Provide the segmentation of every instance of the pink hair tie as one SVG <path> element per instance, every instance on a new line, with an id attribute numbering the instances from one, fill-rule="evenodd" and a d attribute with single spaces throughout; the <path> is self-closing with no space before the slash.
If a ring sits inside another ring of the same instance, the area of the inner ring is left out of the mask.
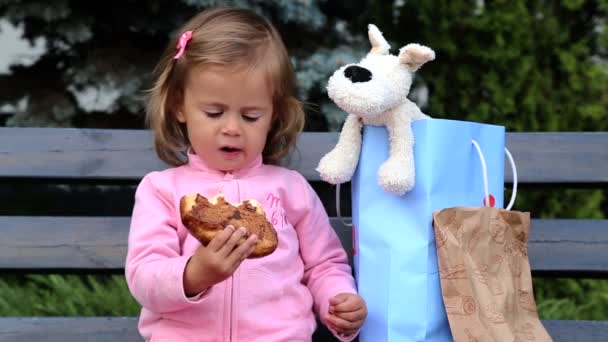
<path id="1" fill-rule="evenodd" d="M 180 37 L 178 41 L 177 46 L 178 51 L 175 56 L 174 59 L 178 59 L 182 56 L 189 41 L 191 40 L 192 36 L 192 31 L 188 30 L 190 31 L 185 31 Z"/>

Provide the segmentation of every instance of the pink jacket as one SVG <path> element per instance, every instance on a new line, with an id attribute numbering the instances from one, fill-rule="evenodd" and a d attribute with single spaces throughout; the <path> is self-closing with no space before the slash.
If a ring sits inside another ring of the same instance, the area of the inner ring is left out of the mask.
<path id="1" fill-rule="evenodd" d="M 189 155 L 189 163 L 183 166 L 149 174 L 144 177 L 137 189 L 129 237 L 125 272 L 128 286 L 135 299 L 143 306 L 138 327 L 144 339 L 152 341 L 310 341 L 316 325 L 313 307 L 324 322 L 328 312 L 329 299 L 339 293 L 357 293 L 344 249 L 330 224 L 322 204 L 309 184 L 299 173 L 284 168 L 262 164 L 260 156 L 252 165 L 233 173 L 226 173 L 211 169 L 197 155 Z M 279 244 L 276 251 L 265 258 L 245 260 L 231 277 L 193 298 L 186 298 L 183 287 L 183 275 L 186 262 L 200 244 L 187 231 L 180 222 L 179 205 L 181 195 L 196 193 L 210 197 L 222 192 L 232 204 L 247 199 L 255 199 L 263 205 L 267 216 L 278 232 Z"/>

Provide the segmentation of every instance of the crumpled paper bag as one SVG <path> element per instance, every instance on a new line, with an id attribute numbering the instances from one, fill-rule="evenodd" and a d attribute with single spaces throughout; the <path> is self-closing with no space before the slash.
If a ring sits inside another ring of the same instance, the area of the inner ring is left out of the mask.
<path id="1" fill-rule="evenodd" d="M 441 285 L 443 299 L 454 341 L 480 342 L 491 341 L 537 341 L 553 341 L 539 319 L 533 294 L 531 273 L 527 250 L 530 224 L 530 213 L 513 211 L 491 207 L 455 207 L 433 212 L 433 220 Z"/>

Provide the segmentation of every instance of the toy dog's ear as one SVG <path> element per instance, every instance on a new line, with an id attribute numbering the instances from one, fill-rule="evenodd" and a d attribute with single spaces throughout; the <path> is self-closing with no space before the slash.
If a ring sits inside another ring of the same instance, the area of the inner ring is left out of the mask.
<path id="1" fill-rule="evenodd" d="M 372 24 L 368 24 L 368 36 L 372 47 L 368 55 L 388 55 L 390 48 L 390 46 L 383 36 L 382 34 L 376 26 Z"/>
<path id="2" fill-rule="evenodd" d="M 406 66 L 411 72 L 414 72 L 427 62 L 435 59 L 435 52 L 428 47 L 418 44 L 408 44 L 400 49 L 399 58 L 400 62 Z"/>

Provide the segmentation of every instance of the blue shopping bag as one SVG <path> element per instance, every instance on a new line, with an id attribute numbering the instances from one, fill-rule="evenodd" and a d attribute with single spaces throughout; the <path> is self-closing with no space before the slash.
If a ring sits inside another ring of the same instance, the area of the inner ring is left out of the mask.
<path id="1" fill-rule="evenodd" d="M 352 181 L 352 204 L 355 254 L 354 258 L 355 272 L 360 294 L 367 303 L 368 317 L 360 333 L 360 342 L 404 341 L 453 341 L 442 297 L 432 221 L 434 211 L 456 206 L 482 206 L 484 202 L 483 172 L 478 153 L 472 141 L 476 141 L 481 148 L 486 161 L 491 201 L 497 207 L 503 206 L 505 128 L 500 126 L 461 121 L 437 119 L 415 120 L 413 127 L 415 142 L 414 152 L 416 181 L 414 189 L 402 196 L 387 193 L 378 185 L 377 174 L 379 167 L 388 157 L 388 135 L 385 127 L 365 126 L 359 163 Z"/>

